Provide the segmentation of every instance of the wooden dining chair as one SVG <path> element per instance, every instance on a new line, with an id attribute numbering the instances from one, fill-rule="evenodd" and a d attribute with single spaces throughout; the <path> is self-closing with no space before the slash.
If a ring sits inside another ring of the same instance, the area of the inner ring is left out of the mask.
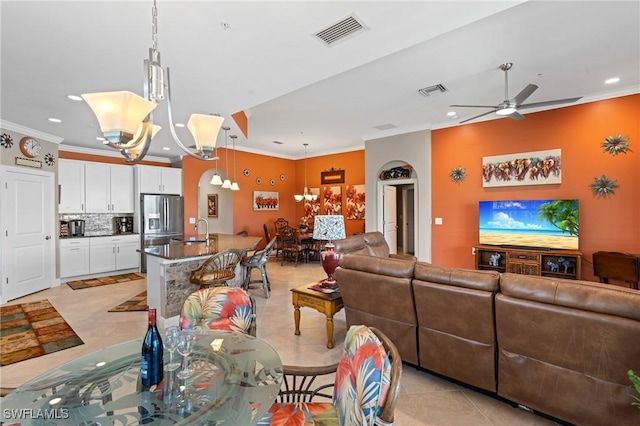
<path id="1" fill-rule="evenodd" d="M 305 254 L 304 247 L 300 240 L 298 230 L 295 228 L 290 226 L 286 226 L 281 229 L 279 236 L 282 246 L 282 252 L 281 265 L 283 265 L 285 261 L 295 262 L 295 267 L 297 264 L 300 259 L 304 259 Z"/>
<path id="2" fill-rule="evenodd" d="M 289 226 L 289 222 L 285 218 L 279 217 L 281 218 L 277 218 L 274 222 L 275 230 L 276 234 L 278 234 L 282 228 L 286 227 L 284 226 Z"/>
<path id="3" fill-rule="evenodd" d="M 395 408 L 399 393 L 402 370 L 402 360 L 396 347 L 380 330 L 362 325 L 354 325 L 349 328 L 345 340 L 342 354 L 339 363 L 327 366 L 284 366 L 284 382 L 276 401 L 257 425 L 279 425 L 300 426 L 308 424 L 343 425 L 393 425 Z M 334 383 L 329 383 L 321 377 L 335 374 Z"/>

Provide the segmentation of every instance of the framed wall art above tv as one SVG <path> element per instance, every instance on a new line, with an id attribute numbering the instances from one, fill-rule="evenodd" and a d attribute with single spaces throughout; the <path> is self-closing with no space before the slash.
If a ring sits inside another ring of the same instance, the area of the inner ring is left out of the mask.
<path id="1" fill-rule="evenodd" d="M 521 186 L 526 185 L 559 184 L 562 182 L 562 166 L 561 149 L 550 150 L 483 157 L 482 162 L 483 187 Z"/>

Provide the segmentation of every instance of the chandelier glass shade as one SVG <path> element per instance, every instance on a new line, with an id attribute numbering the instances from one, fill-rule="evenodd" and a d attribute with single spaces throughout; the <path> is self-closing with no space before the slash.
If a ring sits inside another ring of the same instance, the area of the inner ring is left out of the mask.
<path id="1" fill-rule="evenodd" d="M 152 46 L 149 50 L 149 59 L 144 60 L 145 83 L 143 88 L 144 96 L 128 91 L 107 92 L 82 94 L 81 96 L 93 111 L 99 123 L 101 131 L 105 140 L 104 144 L 119 150 L 129 163 L 138 163 L 148 151 L 151 140 L 155 134 L 152 112 L 160 102 L 166 99 L 170 132 L 174 141 L 186 154 L 197 159 L 211 161 L 216 159 L 213 155 L 219 130 L 224 119 L 218 115 L 196 114 L 191 115 L 187 126 L 194 138 L 196 151 L 190 149 L 181 142 L 175 129 L 171 104 L 169 68 L 163 69 L 160 63 L 160 53 L 157 49 L 157 14 L 156 1 L 154 0 L 152 11 Z"/>
<path id="2" fill-rule="evenodd" d="M 303 192 L 302 194 L 295 194 L 293 199 L 297 202 L 304 200 L 308 201 L 317 200 L 318 195 L 309 193 L 307 185 L 307 148 L 308 144 L 306 143 L 304 144 L 305 150 L 305 182 Z"/>
<path id="3" fill-rule="evenodd" d="M 231 181 L 229 177 L 229 164 L 228 159 L 229 155 L 228 146 L 227 134 L 225 131 L 225 152 L 226 172 L 227 176 L 224 180 L 222 184 L 222 188 L 226 189 L 230 189 L 231 187 Z"/>

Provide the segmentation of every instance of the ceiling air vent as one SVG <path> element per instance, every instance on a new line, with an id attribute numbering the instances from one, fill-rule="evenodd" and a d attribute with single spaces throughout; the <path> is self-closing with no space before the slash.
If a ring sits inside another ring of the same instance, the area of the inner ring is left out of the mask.
<path id="1" fill-rule="evenodd" d="M 315 33 L 313 36 L 317 38 L 327 46 L 331 46 L 338 42 L 369 28 L 354 14 L 349 16 Z"/>
<path id="2" fill-rule="evenodd" d="M 271 142 L 275 144 L 282 145 L 283 143 L 283 142 L 275 140 Z"/>
<path id="3" fill-rule="evenodd" d="M 417 90 L 418 93 L 425 97 L 429 97 L 432 94 L 440 92 L 441 93 L 448 91 L 448 90 L 444 85 L 440 84 L 435 84 L 437 85 L 434 85 Z"/>
<path id="4" fill-rule="evenodd" d="M 375 129 L 380 130 L 387 130 L 395 128 L 397 128 L 397 126 L 393 124 L 389 123 L 385 123 L 387 124 L 383 124 L 375 126 L 374 127 Z"/>

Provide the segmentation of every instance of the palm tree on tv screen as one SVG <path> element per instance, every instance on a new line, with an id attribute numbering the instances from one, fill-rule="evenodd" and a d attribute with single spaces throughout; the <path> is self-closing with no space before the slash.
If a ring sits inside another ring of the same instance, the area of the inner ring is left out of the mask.
<path id="1" fill-rule="evenodd" d="M 539 218 L 545 220 L 555 227 L 561 230 L 563 233 L 566 232 L 572 235 L 578 236 L 579 232 L 578 200 L 556 200 L 551 202 L 542 204 L 540 205 L 538 213 Z"/>

